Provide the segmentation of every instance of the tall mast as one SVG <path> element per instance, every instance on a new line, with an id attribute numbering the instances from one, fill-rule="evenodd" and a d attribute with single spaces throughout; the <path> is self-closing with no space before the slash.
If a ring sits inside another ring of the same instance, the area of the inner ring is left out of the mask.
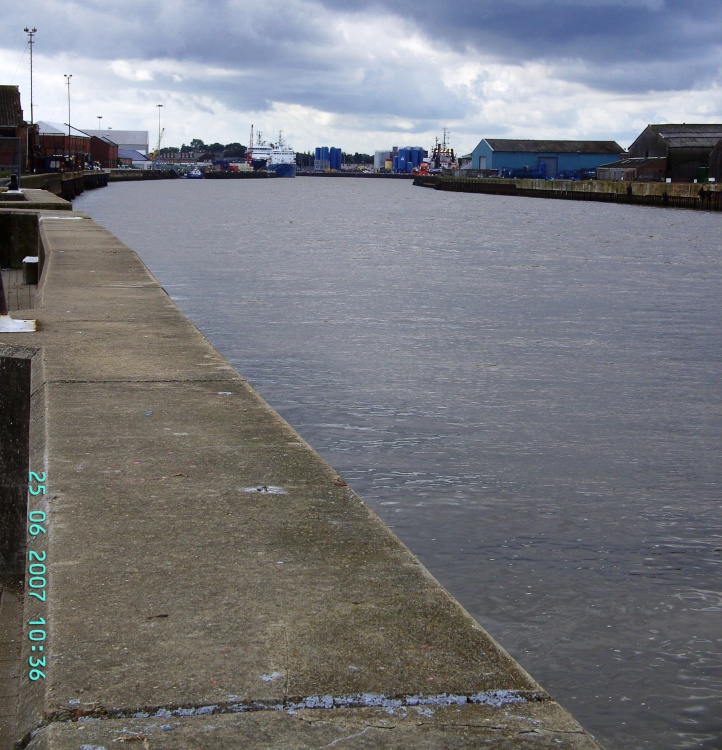
<path id="1" fill-rule="evenodd" d="M 34 26 L 32 29 L 25 27 L 24 30 L 28 35 L 28 41 L 30 52 L 30 103 L 31 125 L 34 125 L 34 111 L 33 88 L 33 52 L 34 36 L 37 30 Z"/>
<path id="2" fill-rule="evenodd" d="M 252 159 L 253 147 L 254 128 L 252 123 L 251 127 L 249 143 L 246 153 L 246 160 L 248 164 L 251 164 Z"/>

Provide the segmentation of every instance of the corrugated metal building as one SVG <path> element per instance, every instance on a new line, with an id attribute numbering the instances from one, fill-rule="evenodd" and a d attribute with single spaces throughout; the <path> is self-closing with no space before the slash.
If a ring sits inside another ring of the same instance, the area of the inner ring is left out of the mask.
<path id="1" fill-rule="evenodd" d="M 36 123 L 38 130 L 38 151 L 42 156 L 45 162 L 44 168 L 53 171 L 57 169 L 83 169 L 91 151 L 90 146 L 91 138 L 84 132 L 61 123 L 53 123 L 41 121 Z"/>
<path id="2" fill-rule="evenodd" d="M 119 149 L 131 150 L 135 150 L 140 152 L 147 156 L 149 153 L 149 136 L 148 131 L 140 131 L 118 130 L 108 128 L 103 130 L 85 129 L 84 132 L 91 136 L 95 136 L 99 138 L 108 138 L 112 143 L 117 144 Z"/>
<path id="3" fill-rule="evenodd" d="M 91 155 L 91 159 L 94 164 L 103 168 L 112 168 L 118 166 L 119 162 L 119 150 L 117 145 L 109 139 L 91 136 L 90 151 Z"/>
<path id="4" fill-rule="evenodd" d="M 592 170 L 601 165 L 620 158 L 624 151 L 615 141 L 582 141 L 491 139 L 484 138 L 472 152 L 472 169 L 504 171 L 526 171 L 537 173 L 537 176 L 556 177 L 571 173 L 578 173 L 584 170 Z"/>
<path id="5" fill-rule="evenodd" d="M 711 153 L 722 137 L 722 124 L 659 124 L 648 125 L 629 148 L 629 157 L 664 157 L 667 161 L 667 177 L 679 179 L 693 179 L 697 177 L 699 168 L 708 168 Z"/>
<path id="6" fill-rule="evenodd" d="M 722 181 L 722 138 L 712 151 L 709 158 L 709 163 L 710 177 L 715 179 L 718 182 Z"/>
<path id="7" fill-rule="evenodd" d="M 663 180 L 666 175 L 667 163 L 665 158 L 659 157 L 651 157 L 647 158 L 640 157 L 636 158 L 630 158 L 597 167 L 596 178 L 600 180 L 623 181 L 656 181 Z"/>

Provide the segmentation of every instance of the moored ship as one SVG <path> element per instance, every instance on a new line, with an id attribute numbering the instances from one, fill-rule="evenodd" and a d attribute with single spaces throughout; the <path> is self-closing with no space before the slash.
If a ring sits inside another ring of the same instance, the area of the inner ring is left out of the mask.
<path id="1" fill-rule="evenodd" d="M 253 125 L 251 131 L 250 145 L 246 154 L 247 163 L 255 170 L 264 170 L 268 172 L 273 172 L 280 177 L 296 177 L 296 155 L 294 150 L 284 142 L 280 132 L 277 144 L 269 144 L 263 138 L 262 134 L 259 130 L 254 141 Z"/>

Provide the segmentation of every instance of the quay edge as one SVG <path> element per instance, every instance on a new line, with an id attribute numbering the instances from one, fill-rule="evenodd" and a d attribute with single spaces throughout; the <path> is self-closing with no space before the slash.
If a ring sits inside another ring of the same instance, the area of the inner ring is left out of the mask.
<path id="1" fill-rule="evenodd" d="M 510 179 L 438 176 L 416 176 L 413 185 L 444 191 L 497 195 L 605 202 L 624 204 L 717 211 L 722 210 L 722 185 L 715 184 L 605 181 L 595 180 L 576 181 L 566 180 Z"/>
<path id="2" fill-rule="evenodd" d="M 48 601 L 32 598 L 29 570 L 21 596 L 3 587 L 2 627 L 15 645 L 13 669 L 1 672 L 0 745 L 35 750 L 67 750 L 135 741 L 154 748 L 316 748 L 332 746 L 390 748 L 541 748 L 599 750 L 597 742 L 480 627 L 319 455 L 230 366 L 176 306 L 133 251 L 82 212 L 34 210 L 44 260 L 34 308 L 11 314 L 39 322 L 36 333 L 0 333 L 0 358 L 28 361 L 22 393 L 29 394 L 28 469 L 44 477 L 43 491 L 26 495 L 31 519 L 45 518 L 45 532 L 25 536 L 27 549 L 46 553 Z M 28 664 L 40 642 L 45 647 L 45 679 L 30 680 Z"/>

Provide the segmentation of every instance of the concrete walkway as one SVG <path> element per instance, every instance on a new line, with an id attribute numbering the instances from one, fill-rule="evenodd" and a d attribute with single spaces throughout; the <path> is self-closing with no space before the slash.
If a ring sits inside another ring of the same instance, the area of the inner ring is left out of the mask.
<path id="1" fill-rule="evenodd" d="M 141 748 L 523 748 L 599 748 L 592 738 L 475 622 L 321 458 L 239 376 L 177 308 L 131 250 L 83 214 L 45 214 L 40 226 L 46 264 L 33 310 L 13 315 L 38 319 L 38 333 L 0 334 L 0 347 L 26 357 L 34 349 L 30 471 L 46 473 L 46 494 L 30 497 L 29 510 L 47 513 L 46 533 L 29 537 L 29 549 L 47 551 L 47 602 L 25 596 L 19 713 L 15 733 L 22 747 L 52 750 L 110 750 L 126 742 Z M 29 631 L 44 617 L 45 679 L 28 680 L 28 659 L 37 655 Z"/>

